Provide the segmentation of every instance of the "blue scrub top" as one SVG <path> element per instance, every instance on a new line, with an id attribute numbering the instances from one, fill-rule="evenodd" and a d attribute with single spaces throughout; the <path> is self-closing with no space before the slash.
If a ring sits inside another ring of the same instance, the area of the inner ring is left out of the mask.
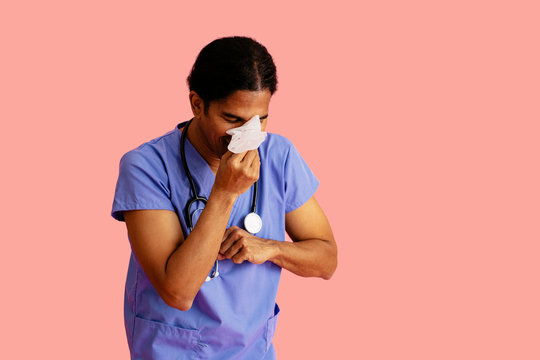
<path id="1" fill-rule="evenodd" d="M 235 264 L 229 259 L 219 261 L 219 276 L 203 284 L 188 311 L 181 311 L 167 305 L 160 297 L 144 272 L 132 250 L 130 259 L 125 289 L 124 316 L 126 333 L 132 359 L 276 359 L 276 354 L 272 342 L 280 309 L 275 301 L 282 268 L 269 261 L 258 265 L 246 261 L 241 264 Z M 120 161 L 119 173 L 111 215 L 117 220 L 124 221 L 123 211 L 141 209 L 169 209 L 178 215 L 184 234 L 189 234 L 184 215 L 184 208 L 192 196 L 188 180 L 183 168 L 180 153 L 181 122 L 172 130 L 124 154 Z M 270 133 L 259 148 L 261 162 L 257 211 L 263 221 L 262 230 L 255 236 L 281 241 L 285 241 L 285 214 L 299 207 L 311 198 L 320 184 L 291 142 L 283 136 Z M 186 138 L 186 160 L 200 196 L 209 197 L 215 178 L 208 164 Z M 250 211 L 253 193 L 253 187 L 238 197 L 232 209 L 227 227 L 234 225 L 243 228 L 243 219 Z"/>

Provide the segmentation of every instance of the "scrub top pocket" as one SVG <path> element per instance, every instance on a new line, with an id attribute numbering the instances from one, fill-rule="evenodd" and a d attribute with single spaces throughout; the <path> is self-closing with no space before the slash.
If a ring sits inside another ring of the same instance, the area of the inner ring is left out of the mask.
<path id="1" fill-rule="evenodd" d="M 173 359 L 179 360 L 190 359 L 200 359 L 199 355 L 197 351 L 199 344 L 200 335 L 198 330 L 181 328 L 176 326 L 151 320 L 144 319 L 136 315 L 135 320 L 133 348 L 131 355 L 132 359 L 139 359 L 166 360 Z"/>
<path id="2" fill-rule="evenodd" d="M 280 309 L 276 302 L 274 310 L 274 315 L 267 321 L 266 338 L 266 346 L 267 352 L 270 347 L 276 330 L 276 328 L 277 322 L 280 310 Z"/>

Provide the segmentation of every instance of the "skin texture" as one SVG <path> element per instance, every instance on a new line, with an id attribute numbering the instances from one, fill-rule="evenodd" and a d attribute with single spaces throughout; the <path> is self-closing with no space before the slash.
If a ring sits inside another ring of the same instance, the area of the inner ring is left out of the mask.
<path id="1" fill-rule="evenodd" d="M 247 261 L 257 264 L 270 261 L 300 276 L 330 279 L 337 266 L 337 247 L 328 220 L 314 197 L 297 209 L 286 214 L 286 230 L 293 242 L 282 242 L 256 237 L 237 227 L 226 228 L 234 202 L 238 196 L 248 190 L 259 177 L 260 160 L 257 149 L 235 155 L 226 149 L 231 136 L 224 133 L 229 129 L 240 126 L 256 115 L 260 115 L 262 130 L 266 128 L 271 93 L 267 90 L 259 91 L 240 90 L 219 101 L 212 101 L 206 114 L 204 110 L 204 102 L 193 90 L 189 95 L 194 118 L 188 133 L 188 139 L 207 162 L 216 176 L 208 201 L 192 232 L 184 239 L 178 218 L 175 212 L 167 210 L 135 210 L 123 212 L 133 250 L 145 272 L 161 297 L 167 304 L 180 310 L 188 310 L 216 259 L 230 259 L 237 264 Z"/>

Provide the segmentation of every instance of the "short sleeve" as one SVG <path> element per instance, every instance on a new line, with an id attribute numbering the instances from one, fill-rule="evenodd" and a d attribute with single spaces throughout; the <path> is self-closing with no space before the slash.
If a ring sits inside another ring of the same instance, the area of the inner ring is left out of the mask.
<path id="1" fill-rule="evenodd" d="M 170 191 L 168 177 L 162 161 L 156 156 L 153 160 L 150 155 L 144 153 L 139 150 L 132 150 L 124 155 L 120 160 L 118 181 L 117 181 L 111 215 L 115 220 L 124 221 L 123 211 L 129 210 L 152 209 L 159 209 L 174 210 L 170 197 Z"/>
<path id="2" fill-rule="evenodd" d="M 287 213 L 296 209 L 308 201 L 312 197 L 320 183 L 292 143 L 291 144 L 285 162 L 285 167 L 284 171 L 285 177 L 285 212 Z"/>

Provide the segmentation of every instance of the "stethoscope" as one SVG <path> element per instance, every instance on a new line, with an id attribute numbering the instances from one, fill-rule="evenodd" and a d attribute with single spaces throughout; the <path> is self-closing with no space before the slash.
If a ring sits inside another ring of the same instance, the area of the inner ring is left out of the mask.
<path id="1" fill-rule="evenodd" d="M 202 208 L 196 208 L 192 213 L 191 208 L 193 204 L 200 201 L 206 206 L 208 199 L 198 195 L 193 178 L 188 167 L 185 155 L 185 142 L 187 135 L 188 128 L 192 120 L 191 118 L 187 123 L 181 124 L 177 127 L 180 128 L 185 125 L 184 131 L 182 131 L 180 146 L 180 151 L 182 163 L 190 184 L 191 193 L 194 195 L 187 203 L 185 210 L 185 217 L 190 233 L 193 229 L 193 215 L 198 211 L 202 211 Z M 252 234 L 258 233 L 262 227 L 262 219 L 256 212 L 256 207 L 258 191 L 258 181 L 255 182 L 251 207 L 251 212 L 246 215 L 244 219 L 244 226 L 247 231 Z M 216 258 L 215 268 L 205 281 L 209 281 L 219 275 L 218 266 L 219 268 L 219 263 Z"/>

